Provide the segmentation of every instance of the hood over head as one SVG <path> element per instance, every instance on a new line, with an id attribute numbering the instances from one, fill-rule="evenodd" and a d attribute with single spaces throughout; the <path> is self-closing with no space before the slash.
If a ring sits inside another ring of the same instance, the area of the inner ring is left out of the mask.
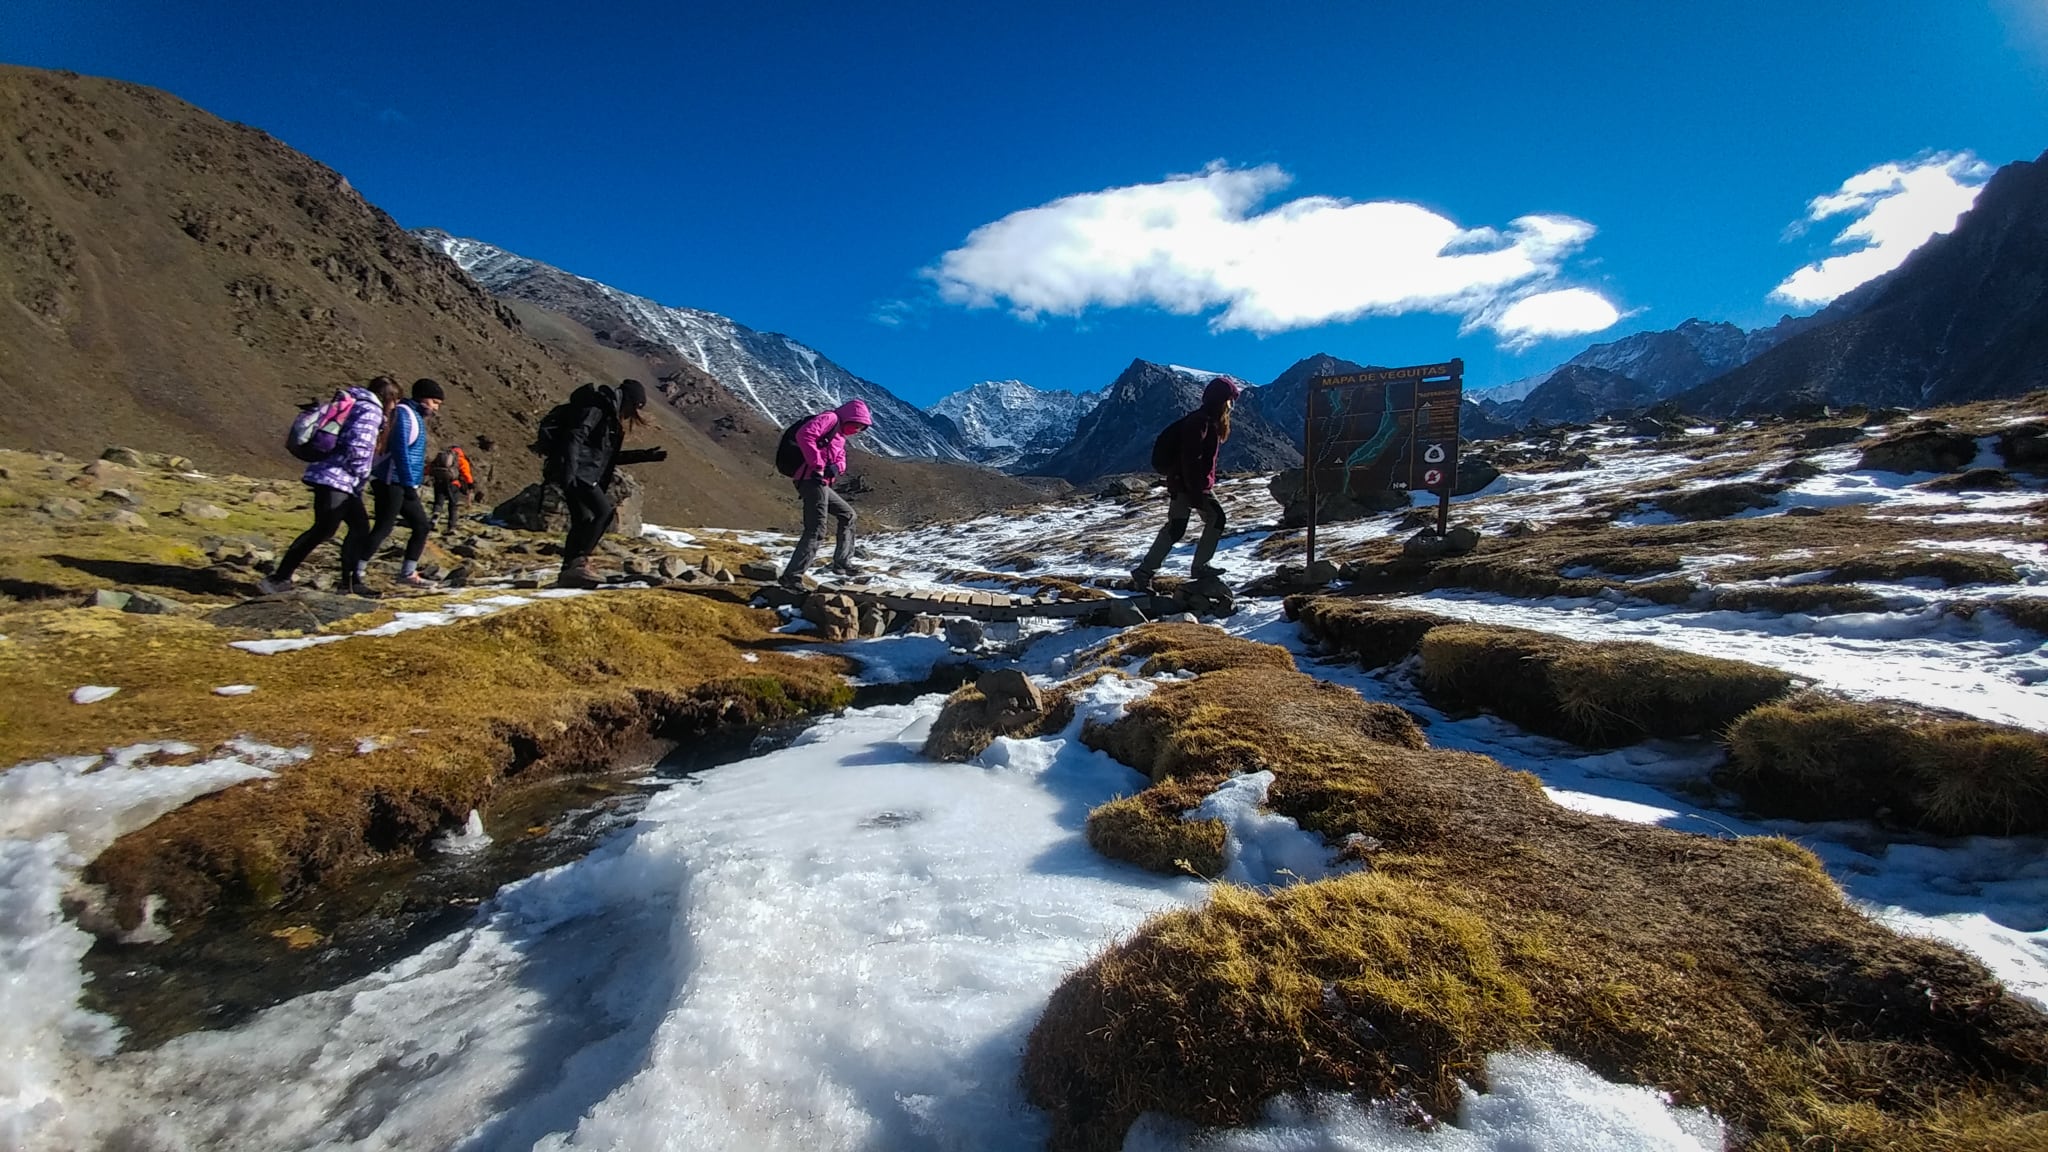
<path id="1" fill-rule="evenodd" d="M 870 410 L 863 400 L 856 398 L 846 402 L 835 409 L 842 427 L 857 425 L 864 427 L 871 427 L 873 422 Z"/>

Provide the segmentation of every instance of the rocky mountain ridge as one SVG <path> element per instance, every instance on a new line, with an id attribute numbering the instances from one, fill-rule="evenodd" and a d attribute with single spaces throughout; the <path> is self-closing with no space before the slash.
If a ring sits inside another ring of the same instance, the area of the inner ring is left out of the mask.
<path id="1" fill-rule="evenodd" d="M 566 316 L 589 329 L 600 343 L 631 351 L 653 361 L 670 361 L 709 375 L 730 392 L 754 406 L 779 428 L 811 414 L 855 398 L 865 400 L 877 417 L 865 446 L 884 455 L 968 461 L 972 453 L 956 432 L 879 384 L 855 375 L 801 342 L 782 334 L 757 331 L 715 312 L 666 305 L 472 239 L 456 237 L 437 229 L 424 229 L 415 234 L 449 256 L 485 288 L 503 299 L 524 301 Z"/>
<path id="2" fill-rule="evenodd" d="M 1118 473 L 1151 471 L 1151 448 L 1160 429 L 1200 405 L 1202 392 L 1212 374 L 1196 373 L 1136 358 L 1105 391 L 1098 405 L 1079 421 L 1072 439 L 1033 471 L 1036 475 L 1056 477 L 1079 483 Z M 1223 471 L 1266 471 L 1300 464 L 1301 452 L 1286 432 L 1266 419 L 1256 404 L 1245 400 L 1236 406 L 1231 439 L 1223 446 L 1219 466 Z"/>
<path id="3" fill-rule="evenodd" d="M 1101 401 L 1103 393 L 1039 389 L 1020 380 L 983 381 L 950 394 L 926 409 L 927 414 L 948 420 L 978 463 L 1025 472 L 1071 441 L 1077 422 Z"/>

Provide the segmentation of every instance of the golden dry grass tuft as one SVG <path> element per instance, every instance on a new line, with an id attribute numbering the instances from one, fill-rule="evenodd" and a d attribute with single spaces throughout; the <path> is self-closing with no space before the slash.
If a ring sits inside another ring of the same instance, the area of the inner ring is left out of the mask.
<path id="1" fill-rule="evenodd" d="M 1719 777 L 1761 812 L 1804 819 L 1886 818 L 1941 833 L 2002 835 L 2048 831 L 2048 734 L 1930 712 L 1904 705 L 1853 701 L 1818 693 L 1807 693 L 1745 714 L 1728 732 L 1730 756 Z"/>
<path id="2" fill-rule="evenodd" d="M 1276 771 L 1268 805 L 1329 837 L 1368 836 L 1367 872 L 1271 892 L 1220 887 L 1205 906 L 1161 916 L 1066 980 L 1028 1040 L 1024 1077 L 1032 1100 L 1051 1114 L 1057 1152 L 1116 1149 L 1134 1117 L 1150 1109 L 1209 1125 L 1245 1124 L 1277 1093 L 1316 1090 L 1407 1096 L 1438 1116 L 1456 1108 L 1459 1080 L 1478 1082 L 1486 1054 L 1511 1047 L 1553 1048 L 1612 1078 L 1655 1086 L 1725 1117 L 1750 1148 L 1927 1149 L 2022 1147 L 2047 1102 L 2048 1016 L 2006 993 L 1979 964 L 1940 944 L 1897 936 L 1852 909 L 1807 851 L 1780 839 L 1716 840 L 1576 813 L 1553 804 L 1529 778 L 1479 756 L 1373 740 L 1334 696 L 1283 705 L 1313 692 L 1298 673 L 1251 666 L 1162 687 L 1092 741 L 1142 771 L 1197 787 L 1253 766 Z"/>
<path id="3" fill-rule="evenodd" d="M 1490 625 L 1464 624 L 1433 629 L 1421 640 L 1422 684 L 1431 697 L 1453 707 L 1484 708 L 1530 729 L 1595 747 L 1626 743 L 1644 738 L 1717 735 L 1742 714 L 1791 690 L 1794 678 L 1780 670 L 1638 642 L 1581 642 L 1539 632 Z"/>
<path id="4" fill-rule="evenodd" d="M 1324 596 L 1300 596 L 1288 598 L 1284 610 L 1318 641 L 1354 653 L 1363 667 L 1376 668 L 1398 663 L 1416 652 L 1424 636 L 1436 627 L 1458 623 L 1455 619 L 1419 611 L 1397 608 L 1364 599 Z"/>
<path id="5" fill-rule="evenodd" d="M 1184 814 L 1195 807 L 1224 780 L 1221 776 L 1173 777 L 1134 796 L 1116 798 L 1092 810 L 1085 829 L 1089 844 L 1099 853 L 1158 873 L 1184 872 L 1203 877 L 1214 877 L 1222 872 L 1225 826 L 1219 819 L 1184 819 Z"/>
<path id="6" fill-rule="evenodd" d="M 1085 655 L 1082 662 L 1100 665 L 1145 659 L 1139 674 L 1147 676 L 1181 671 L 1204 673 L 1245 666 L 1267 666 L 1295 670 L 1294 660 L 1284 649 L 1244 640 L 1211 625 L 1182 622 L 1150 623 L 1121 632 Z"/>
<path id="7" fill-rule="evenodd" d="M 441 627 L 261 656 L 229 648 L 228 641 L 252 636 L 187 617 L 130 615 L 106 610 L 27 608 L 0 615 L 0 694 L 11 702 L 0 725 L 0 764 L 172 739 L 208 749 L 237 736 L 313 751 L 312 757 L 277 776 L 205 797 L 118 841 L 91 866 L 90 878 L 107 885 L 131 925 L 145 896 L 159 894 L 182 916 L 224 900 L 275 901 L 339 866 L 381 853 L 407 850 L 522 778 L 608 767 L 619 753 L 728 723 L 780 718 L 842 706 L 850 697 L 838 663 L 778 654 L 773 615 L 694 596 L 648 590 L 544 601 Z M 70 690 L 85 683 L 119 686 L 119 695 L 90 707 L 71 704 Z M 223 699 L 211 688 L 252 683 L 254 694 Z M 358 755 L 366 738 L 382 746 Z"/>

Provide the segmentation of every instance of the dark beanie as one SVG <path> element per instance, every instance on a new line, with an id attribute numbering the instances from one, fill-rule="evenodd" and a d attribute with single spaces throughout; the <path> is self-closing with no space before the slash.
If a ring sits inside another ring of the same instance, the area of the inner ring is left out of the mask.
<path id="1" fill-rule="evenodd" d="M 412 387 L 411 394 L 412 400 L 421 401 L 429 399 L 440 400 L 445 399 L 444 389 L 438 382 L 430 378 L 422 378 L 415 381 Z"/>
<path id="2" fill-rule="evenodd" d="M 637 410 L 645 407 L 647 402 L 645 386 L 638 379 L 628 379 L 621 380 L 620 393 L 626 407 Z"/>

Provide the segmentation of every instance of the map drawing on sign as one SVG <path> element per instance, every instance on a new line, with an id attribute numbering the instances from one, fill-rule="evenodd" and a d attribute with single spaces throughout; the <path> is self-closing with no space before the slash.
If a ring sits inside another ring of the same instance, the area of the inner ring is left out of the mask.
<path id="1" fill-rule="evenodd" d="M 1308 402 L 1309 461 L 1317 491 L 1356 497 L 1383 491 L 1428 491 L 1447 494 L 1455 480 L 1463 361 L 1452 362 L 1316 377 L 1311 383 Z"/>

